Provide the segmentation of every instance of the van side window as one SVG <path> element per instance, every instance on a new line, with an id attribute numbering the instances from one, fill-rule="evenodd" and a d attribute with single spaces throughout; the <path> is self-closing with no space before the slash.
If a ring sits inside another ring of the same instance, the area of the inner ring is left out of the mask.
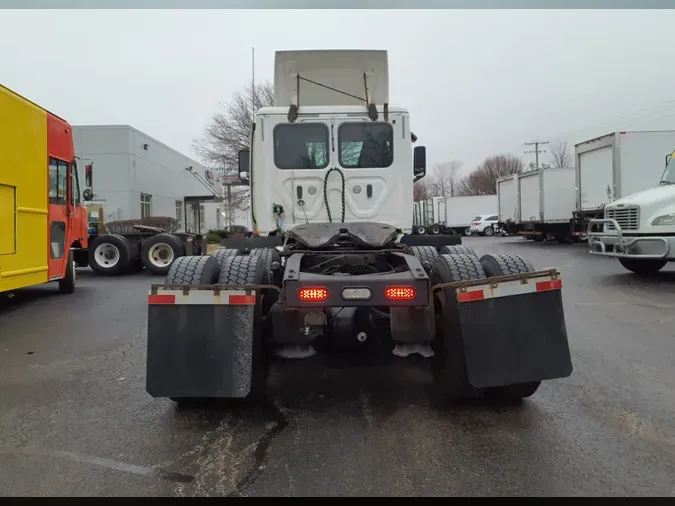
<path id="1" fill-rule="evenodd" d="M 67 186 L 68 166 L 67 162 L 49 157 L 49 184 L 48 188 L 49 204 L 66 205 L 67 201 Z"/>

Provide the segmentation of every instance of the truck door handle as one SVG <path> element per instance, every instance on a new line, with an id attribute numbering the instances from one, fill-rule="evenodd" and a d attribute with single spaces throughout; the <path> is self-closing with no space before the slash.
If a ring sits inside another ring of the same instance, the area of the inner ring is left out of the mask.
<path id="1" fill-rule="evenodd" d="M 299 200 L 302 199 L 303 193 L 303 189 L 301 185 L 298 185 L 296 188 L 297 199 Z"/>
<path id="2" fill-rule="evenodd" d="M 373 190 L 372 185 L 370 184 L 368 184 L 366 188 L 367 190 L 367 196 L 368 198 L 372 198 Z"/>

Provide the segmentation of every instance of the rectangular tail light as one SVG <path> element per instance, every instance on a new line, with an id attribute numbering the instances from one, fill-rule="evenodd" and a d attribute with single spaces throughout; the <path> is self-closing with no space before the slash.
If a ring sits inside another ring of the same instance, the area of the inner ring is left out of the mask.
<path id="1" fill-rule="evenodd" d="M 385 297 L 390 300 L 411 300 L 415 298 L 416 292 L 414 288 L 406 286 L 392 286 L 385 289 Z"/>
<path id="2" fill-rule="evenodd" d="M 324 301 L 328 299 L 328 290 L 323 287 L 303 287 L 298 292 L 298 299 L 302 301 L 309 302 L 319 302 Z"/>

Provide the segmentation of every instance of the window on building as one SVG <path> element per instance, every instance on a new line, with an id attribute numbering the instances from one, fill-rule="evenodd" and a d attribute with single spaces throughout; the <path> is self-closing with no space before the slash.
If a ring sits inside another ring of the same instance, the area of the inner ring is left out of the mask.
<path id="1" fill-rule="evenodd" d="M 205 219 L 205 206 L 200 204 L 199 209 L 199 216 L 200 224 L 199 228 L 200 228 L 199 232 L 200 234 L 203 229 L 204 231 Z"/>
<path id="2" fill-rule="evenodd" d="M 175 206 L 176 218 L 179 227 L 180 227 L 183 221 L 183 201 L 177 200 L 175 202 Z"/>
<path id="3" fill-rule="evenodd" d="M 152 196 L 148 194 L 141 193 L 140 197 L 141 199 L 141 218 L 146 218 L 152 216 Z"/>
<path id="4" fill-rule="evenodd" d="M 329 162 L 328 151 L 329 134 L 327 125 L 316 123 L 300 123 L 296 124 L 282 124 L 275 127 L 274 132 L 274 155 L 275 165 L 281 169 L 297 170 L 302 169 L 321 169 L 327 167 Z"/>
<path id="5" fill-rule="evenodd" d="M 357 123 L 344 123 L 338 128 L 339 150 L 339 157 L 340 165 L 345 168 L 378 168 L 389 167 L 393 161 L 393 127 L 387 122 L 359 122 Z"/>
<path id="6" fill-rule="evenodd" d="M 67 186 L 68 164 L 67 162 L 53 158 L 49 158 L 49 204 L 66 205 L 67 201 Z"/>

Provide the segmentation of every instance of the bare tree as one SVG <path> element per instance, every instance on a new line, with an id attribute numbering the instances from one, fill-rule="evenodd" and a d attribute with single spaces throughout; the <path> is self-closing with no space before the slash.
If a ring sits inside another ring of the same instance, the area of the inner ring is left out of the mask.
<path id="1" fill-rule="evenodd" d="M 457 191 L 460 178 L 459 172 L 463 164 L 458 160 L 454 159 L 449 161 L 444 162 L 434 165 L 430 182 L 431 190 L 433 196 L 446 198 L 457 195 Z"/>
<path id="2" fill-rule="evenodd" d="M 239 150 L 250 148 L 250 139 L 251 125 L 254 114 L 260 108 L 274 105 L 274 93 L 273 86 L 267 81 L 254 86 L 250 82 L 244 91 L 235 93 L 229 102 L 225 104 L 223 110 L 214 113 L 209 124 L 206 126 L 203 137 L 194 141 L 194 149 L 206 165 L 224 168 L 225 175 L 233 175 L 238 174 L 238 164 L 237 159 Z M 246 207 L 250 199 L 250 187 L 234 185 L 230 188 L 229 197 L 225 186 L 222 206 L 226 223 L 232 223 L 237 212 Z"/>
<path id="3" fill-rule="evenodd" d="M 431 197 L 431 188 L 430 190 L 431 183 L 425 179 L 421 179 L 414 183 L 413 188 L 413 198 L 415 202 L 423 201 Z"/>
<path id="4" fill-rule="evenodd" d="M 513 155 L 508 154 L 506 155 L 499 155 L 486 158 L 483 163 L 461 180 L 458 190 L 458 195 L 491 195 L 496 194 L 496 179 L 509 175 L 522 172 L 523 168 L 523 163 L 522 159 Z"/>
<path id="5" fill-rule="evenodd" d="M 573 167 L 573 156 L 567 142 L 562 142 L 553 147 L 551 154 L 551 166 L 558 168 Z"/>
<path id="6" fill-rule="evenodd" d="M 203 138 L 194 141 L 194 149 L 206 164 L 219 167 L 223 167 L 226 173 L 237 171 L 237 155 L 239 150 L 249 148 L 251 124 L 254 113 L 260 108 L 273 105 L 274 97 L 273 87 L 268 81 L 254 86 L 250 82 L 245 91 L 235 93 L 231 100 L 225 105 L 224 109 L 213 114 L 210 122 L 205 129 Z"/>

